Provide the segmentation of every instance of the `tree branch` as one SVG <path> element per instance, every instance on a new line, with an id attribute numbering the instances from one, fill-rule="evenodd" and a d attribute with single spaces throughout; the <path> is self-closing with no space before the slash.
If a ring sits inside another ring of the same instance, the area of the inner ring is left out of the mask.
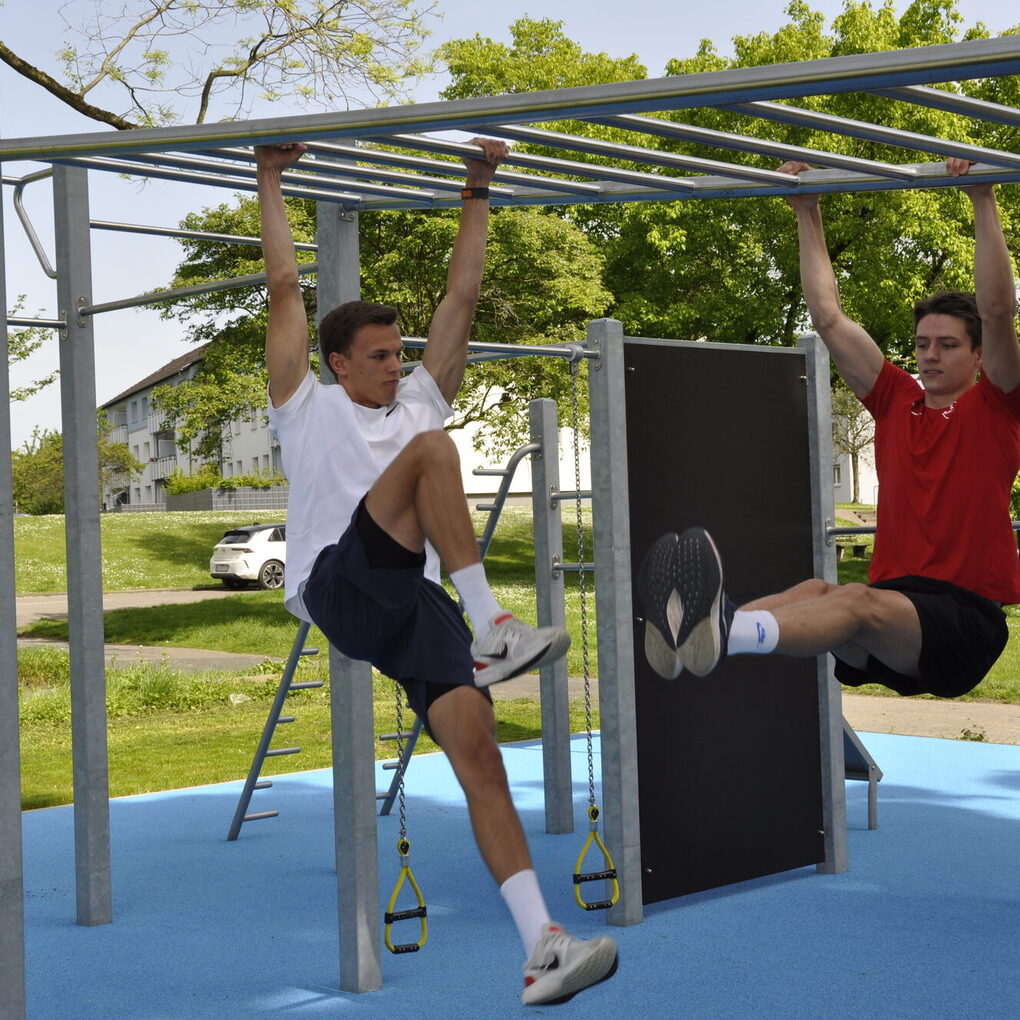
<path id="1" fill-rule="evenodd" d="M 62 102 L 91 119 L 108 124 L 120 130 L 134 129 L 137 125 L 114 113 L 94 106 L 86 102 L 82 97 L 54 79 L 45 72 L 28 63 L 11 51 L 4 43 L 0 40 L 0 59 L 19 74 L 48 91 Z"/>

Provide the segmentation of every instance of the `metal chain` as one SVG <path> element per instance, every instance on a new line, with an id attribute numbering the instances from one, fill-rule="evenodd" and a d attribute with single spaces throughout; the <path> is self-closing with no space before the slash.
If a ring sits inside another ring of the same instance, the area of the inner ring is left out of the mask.
<path id="1" fill-rule="evenodd" d="M 406 824 L 404 774 L 402 766 L 404 742 L 404 730 L 402 718 L 403 714 L 401 694 L 402 690 L 399 684 L 394 682 L 396 698 L 396 740 L 398 756 L 397 766 L 400 771 L 398 787 L 399 831 L 401 839 L 406 839 Z"/>
<path id="2" fill-rule="evenodd" d="M 582 515 L 578 391 L 579 370 L 581 358 L 571 362 L 571 406 L 575 487 L 575 505 L 577 540 L 578 576 L 582 646 L 583 672 L 589 795 L 589 805 L 595 806 L 595 790 L 592 737 L 592 717 L 587 608 L 587 592 Z"/>

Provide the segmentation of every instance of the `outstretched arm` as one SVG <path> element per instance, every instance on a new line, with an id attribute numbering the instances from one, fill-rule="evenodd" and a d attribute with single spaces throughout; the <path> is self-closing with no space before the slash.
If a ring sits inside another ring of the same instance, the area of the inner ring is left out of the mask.
<path id="1" fill-rule="evenodd" d="M 274 408 L 283 405 L 296 390 L 308 371 L 308 321 L 300 286 L 293 240 L 281 189 L 281 173 L 307 150 L 301 142 L 276 145 L 256 147 L 258 197 L 260 206 L 263 255 L 266 267 L 269 310 L 266 343 L 266 362 L 269 378 L 269 394 Z"/>
<path id="2" fill-rule="evenodd" d="M 983 375 L 1003 392 L 1011 392 L 1020 382 L 1020 349 L 1016 329 L 1016 288 L 1011 260 L 1002 229 L 992 184 L 980 184 L 964 189 L 973 206 L 975 219 L 975 297 L 982 324 L 982 343 L 981 366 Z M 967 173 L 971 164 L 966 160 L 952 159 L 947 162 L 948 171 L 956 177 Z"/>
<path id="3" fill-rule="evenodd" d="M 422 361 L 436 382 L 444 398 L 451 404 L 459 389 L 465 372 L 469 333 L 479 294 L 484 265 L 489 216 L 489 202 L 487 198 L 465 198 L 462 205 L 459 229 L 453 248 L 447 274 L 447 290 L 432 319 Z M 484 158 L 466 159 L 467 171 L 466 188 L 487 188 L 498 166 L 507 153 L 506 143 L 500 141 L 475 138 L 471 143 L 482 147 Z"/>
<path id="4" fill-rule="evenodd" d="M 787 200 L 796 214 L 800 254 L 800 271 L 803 293 L 813 324 L 826 346 L 844 380 L 858 397 L 865 397 L 872 389 L 884 364 L 884 355 L 870 335 L 843 312 L 837 283 L 827 248 L 818 195 L 790 195 Z M 788 161 L 778 168 L 783 173 L 798 174 L 810 168 L 802 162 Z"/>

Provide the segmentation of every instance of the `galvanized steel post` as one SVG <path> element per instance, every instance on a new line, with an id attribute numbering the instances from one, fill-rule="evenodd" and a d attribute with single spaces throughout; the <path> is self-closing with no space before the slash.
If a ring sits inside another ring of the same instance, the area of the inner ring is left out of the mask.
<path id="1" fill-rule="evenodd" d="M 531 439 L 541 445 L 540 452 L 531 458 L 532 492 L 535 556 L 537 620 L 539 626 L 565 627 L 564 574 L 552 567 L 563 560 L 561 505 L 550 497 L 560 489 L 558 450 L 558 426 L 556 401 L 549 399 L 535 399 L 529 405 Z M 572 796 L 568 676 L 566 657 L 540 667 L 540 684 L 546 832 L 551 833 L 568 833 L 574 830 Z"/>
<path id="2" fill-rule="evenodd" d="M 827 523 L 834 520 L 833 456 L 831 418 L 831 387 L 828 351 L 818 336 L 812 334 L 798 339 L 798 348 L 805 353 L 807 381 L 807 408 L 812 501 L 814 574 L 830 583 L 837 583 L 835 549 L 826 531 Z M 841 873 L 848 870 L 843 722 L 840 690 L 835 680 L 830 655 L 818 656 L 818 690 L 824 844 L 824 859 L 817 867 L 818 872 Z"/>
<path id="3" fill-rule="evenodd" d="M 631 581 L 625 385 L 622 324 L 616 320 L 602 319 L 588 324 L 587 346 L 598 350 L 599 358 L 589 362 L 591 421 L 591 469 L 596 591 L 603 818 L 606 844 L 615 861 L 620 888 L 620 899 L 608 912 L 608 923 L 621 926 L 639 923 L 643 917 L 641 879 L 636 718 L 634 692 L 634 649 Z"/>
<path id="4" fill-rule="evenodd" d="M 25 954 L 23 852 L 22 840 L 19 717 L 13 517 L 13 488 L 11 459 L 7 455 L 0 457 L 0 1016 L 21 1020 L 25 1015 Z M 3 206 L 0 201 L 0 306 L 5 318 L 0 324 L 0 450 L 11 450 L 9 355 L 5 274 Z"/>
<path id="5" fill-rule="evenodd" d="M 93 321 L 78 313 L 91 302 L 91 258 L 87 170 L 56 166 L 53 179 L 58 303 L 66 326 L 60 340 L 60 373 L 63 446 L 73 753 L 75 851 L 78 924 L 102 925 L 112 920 L 107 739 L 100 508 Z"/>
<path id="6" fill-rule="evenodd" d="M 372 674 L 370 664 L 350 659 L 331 646 L 329 658 L 333 769 L 333 786 L 338 908 L 340 988 L 345 991 L 366 992 L 381 989 L 381 917 L 379 893 Z M 336 205 L 321 202 L 317 204 L 317 234 L 319 270 L 317 281 L 318 321 L 337 305 L 360 296 L 359 247 L 357 215 Z M 336 383 L 324 359 L 319 361 L 322 382 Z M 337 522 L 339 535 L 348 522 Z"/>

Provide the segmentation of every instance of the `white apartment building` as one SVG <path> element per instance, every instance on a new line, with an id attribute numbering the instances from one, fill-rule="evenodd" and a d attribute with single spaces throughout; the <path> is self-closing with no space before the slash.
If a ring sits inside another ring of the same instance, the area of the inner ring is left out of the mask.
<path id="1" fill-rule="evenodd" d="M 152 391 L 158 386 L 173 385 L 192 378 L 203 361 L 206 344 L 168 363 L 103 405 L 112 428 L 109 440 L 126 443 L 132 453 L 144 466 L 141 476 L 132 480 L 128 489 L 116 496 L 110 492 L 103 492 L 103 505 L 110 509 L 157 510 L 165 508 L 165 480 L 178 468 L 186 474 L 202 465 L 178 445 L 179 438 L 151 406 Z M 220 472 L 225 479 L 238 475 L 283 473 L 279 444 L 270 434 L 264 412 L 256 412 L 250 419 L 234 419 L 224 433 Z M 503 463 L 490 464 L 471 446 L 475 431 L 469 427 L 450 433 L 461 455 L 462 475 L 465 492 L 472 497 L 487 497 L 497 493 L 501 479 L 497 477 L 472 475 L 473 468 L 503 467 Z M 563 429 L 560 436 L 560 467 L 561 489 L 574 489 L 573 430 Z M 530 465 L 526 457 L 517 470 L 511 490 L 512 495 L 531 495 Z M 587 450 L 583 448 L 581 459 L 581 489 L 591 489 Z"/>

